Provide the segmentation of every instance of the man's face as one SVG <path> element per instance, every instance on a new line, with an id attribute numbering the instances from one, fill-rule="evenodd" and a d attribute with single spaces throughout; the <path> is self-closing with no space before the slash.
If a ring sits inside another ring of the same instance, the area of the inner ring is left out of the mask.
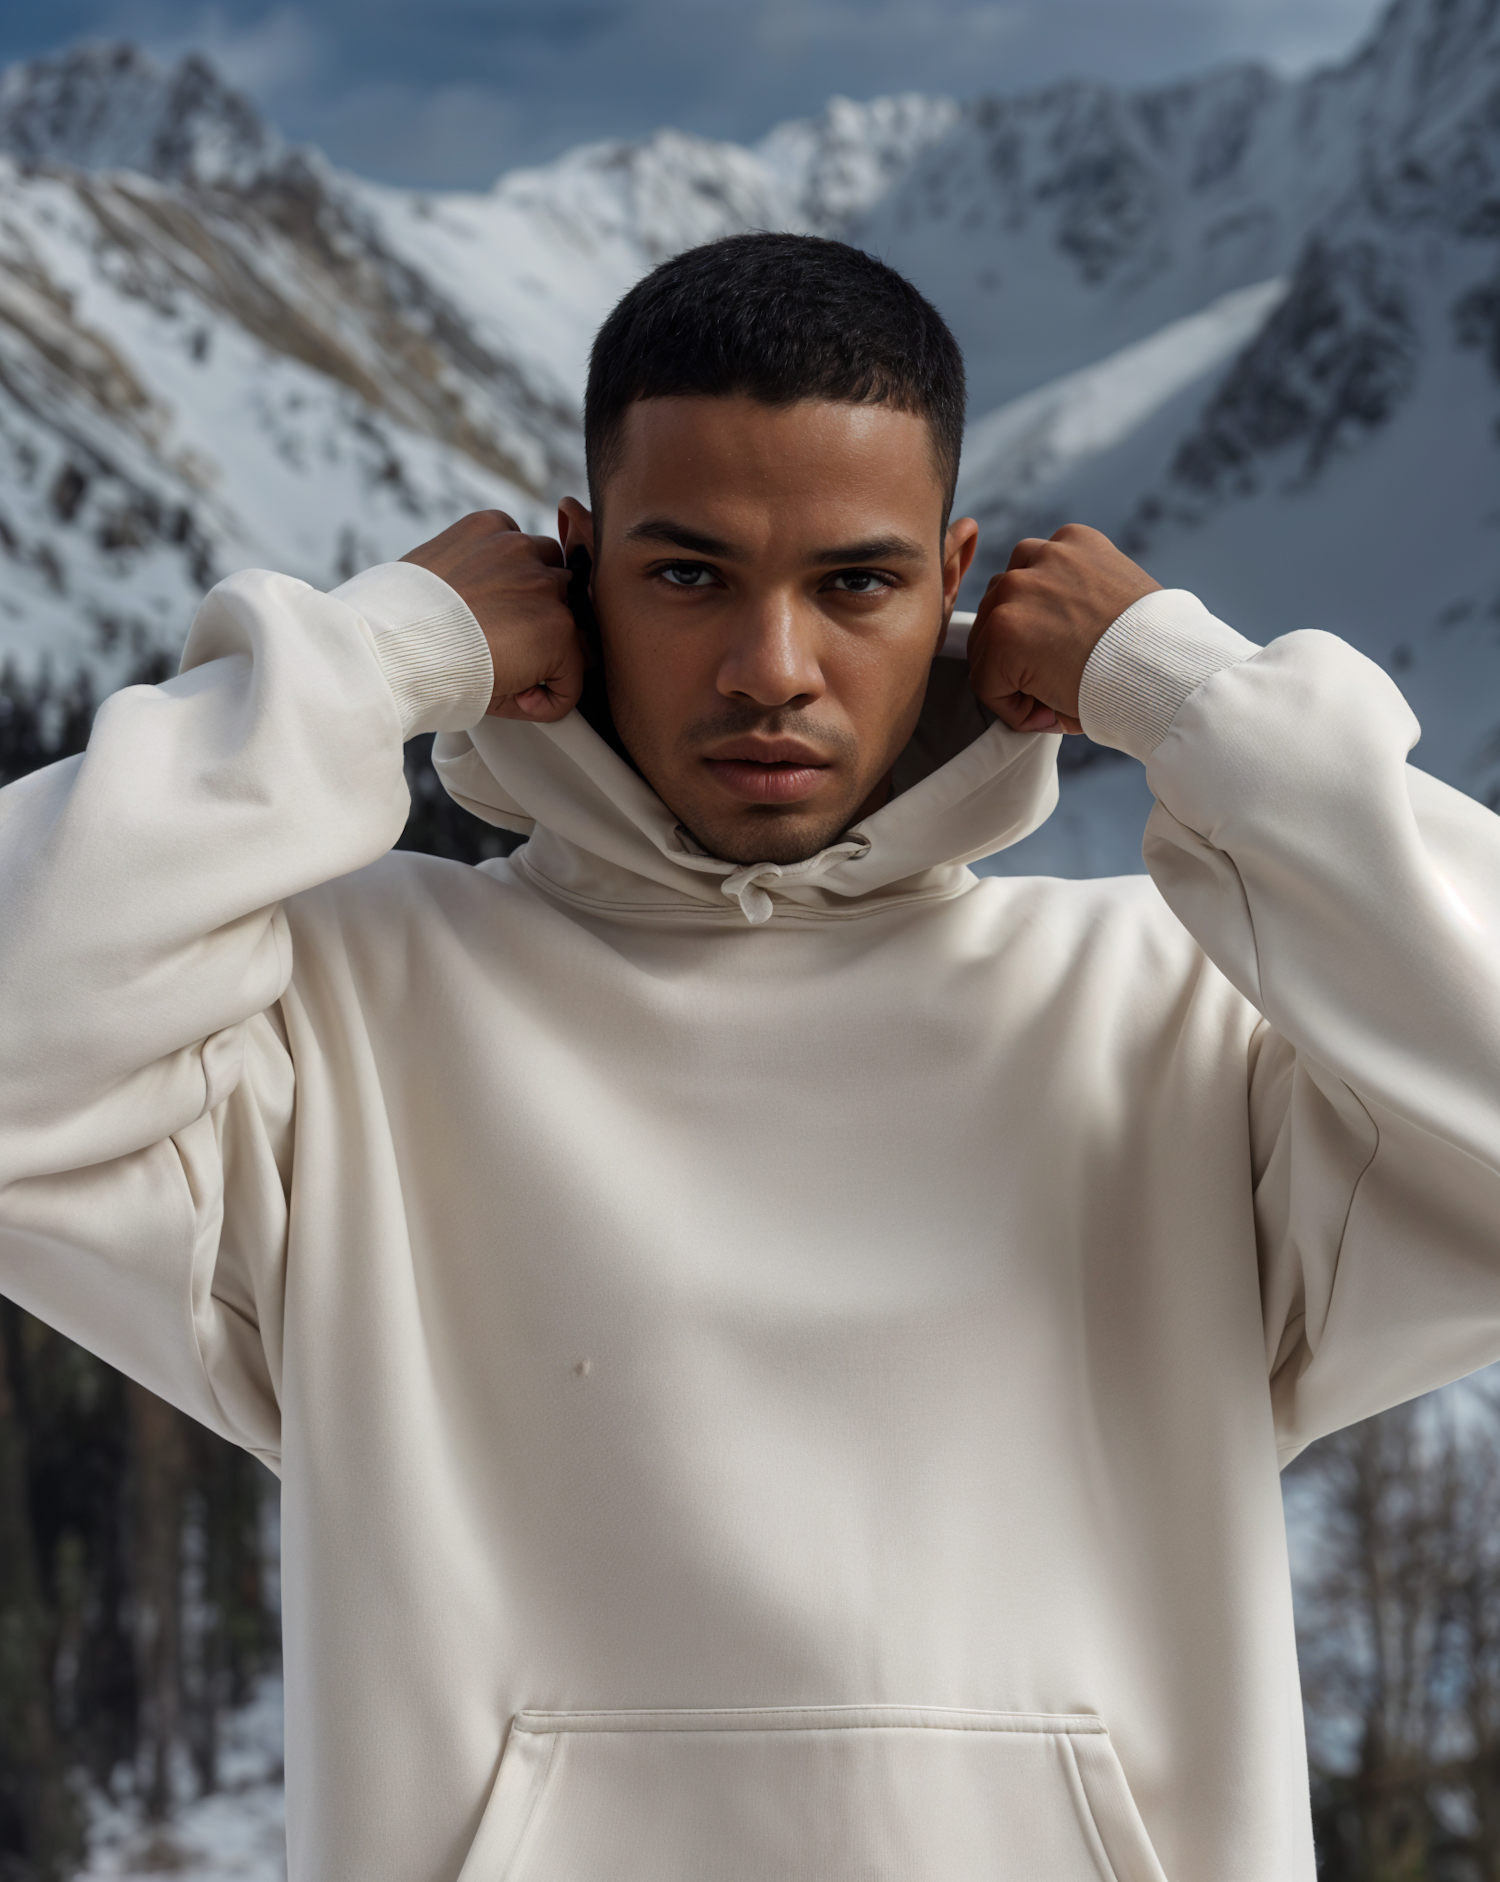
<path id="1" fill-rule="evenodd" d="M 926 419 L 883 406 L 811 401 L 776 409 L 744 397 L 638 401 L 627 410 L 617 462 L 601 495 L 601 519 L 567 499 L 560 517 L 565 549 L 590 548 L 609 702 L 619 736 L 645 778 L 706 851 L 731 862 L 794 861 L 813 855 L 885 799 L 891 766 L 916 726 L 930 667 L 977 539 L 977 524 L 963 519 L 941 536 L 942 492 Z"/>

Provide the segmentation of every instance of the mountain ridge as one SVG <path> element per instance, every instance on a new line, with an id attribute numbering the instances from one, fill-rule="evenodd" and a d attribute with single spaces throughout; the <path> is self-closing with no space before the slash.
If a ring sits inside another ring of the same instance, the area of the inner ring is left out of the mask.
<path id="1" fill-rule="evenodd" d="M 438 528 L 456 508 L 494 504 L 541 528 L 558 493 L 582 488 L 579 401 L 591 335 L 611 303 L 665 254 L 740 228 L 780 227 L 838 234 L 878 251 L 936 299 L 966 349 L 974 398 L 963 493 L 986 529 L 979 573 L 1003 563 L 1009 539 L 1081 514 L 1275 631 L 1286 598 L 1255 574 L 1322 509 L 1344 516 L 1349 491 L 1370 484 L 1372 510 L 1332 528 L 1351 570 L 1342 600 L 1313 566 L 1299 577 L 1362 646 L 1408 649 L 1404 683 L 1418 691 L 1434 624 L 1393 617 L 1427 605 L 1407 566 L 1389 567 L 1401 514 L 1431 511 L 1454 568 L 1439 606 L 1485 621 L 1497 545 L 1480 493 L 1496 468 L 1484 430 L 1500 371 L 1500 0 L 1395 0 L 1353 58 L 1297 81 L 1244 65 L 1133 92 L 1074 81 L 1017 97 L 841 99 L 744 147 L 672 131 L 585 146 L 477 191 L 408 191 L 367 182 L 284 140 L 199 60 L 162 71 L 131 47 L 85 46 L 0 77 L 0 436 L 0 651 L 91 666 L 103 686 L 175 642 L 203 582 L 247 560 L 268 560 L 323 585 Z M 1482 742 L 1471 711 L 1437 765 L 1491 790 L 1465 754 Z M 1394 464 L 1391 441 L 1421 434 L 1432 467 Z M 1490 673 L 1478 628 L 1468 658 Z"/>
<path id="2" fill-rule="evenodd" d="M 165 70 L 131 43 L 86 41 L 65 53 L 11 66 L 0 77 L 0 147 L 25 165 L 63 164 L 87 170 L 127 170 L 159 179 L 243 188 L 285 158 L 287 146 L 244 96 L 224 83 L 207 58 L 191 52 Z"/>

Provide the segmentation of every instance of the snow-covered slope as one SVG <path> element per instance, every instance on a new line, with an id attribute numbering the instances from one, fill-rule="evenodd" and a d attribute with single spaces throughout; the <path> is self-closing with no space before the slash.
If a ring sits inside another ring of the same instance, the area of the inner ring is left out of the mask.
<path id="1" fill-rule="evenodd" d="M 1276 279 L 1227 293 L 1203 310 L 1175 321 L 1107 358 L 1066 375 L 971 421 L 965 442 L 956 507 L 980 518 L 990 543 L 1035 532 L 1035 513 L 1075 470 L 1099 459 L 1134 437 L 1157 414 L 1210 379 L 1250 342 L 1285 293 L 1285 281 Z"/>
<path id="2" fill-rule="evenodd" d="M 1075 82 L 1021 98 L 985 98 L 968 105 L 948 138 L 919 157 L 904 179 L 856 221 L 859 237 L 919 281 L 953 323 L 968 356 L 975 409 L 990 409 L 1202 309 L 1223 294 L 1290 271 L 1310 234 L 1356 190 L 1399 210 L 1412 207 L 1435 187 L 1456 192 L 1482 215 L 1485 100 L 1495 89 L 1497 21 L 1493 0 L 1396 0 L 1369 43 L 1348 63 L 1295 84 L 1244 66 L 1164 89 L 1127 93 Z"/>
<path id="3" fill-rule="evenodd" d="M 855 220 L 874 208 L 907 174 L 916 160 L 945 140 L 962 114 L 954 100 L 906 94 L 862 103 L 835 96 L 816 118 L 787 122 L 773 129 L 756 147 L 756 155 L 780 187 L 796 218 L 810 229 L 844 234 Z"/>
<path id="4" fill-rule="evenodd" d="M 591 339 L 607 311 L 640 275 L 673 253 L 730 233 L 771 227 L 839 233 L 848 219 L 868 209 L 922 152 L 940 141 L 959 115 L 951 100 L 904 96 L 858 104 L 835 97 L 818 117 L 781 125 L 753 150 L 664 130 L 639 143 L 607 142 L 580 148 L 548 166 L 504 175 L 489 192 L 424 195 L 348 183 L 387 245 L 426 279 L 442 280 L 470 326 L 496 352 L 567 385 L 575 402 L 581 394 Z"/>
<path id="5" fill-rule="evenodd" d="M 311 153 L 290 152 L 196 60 L 165 74 L 128 49 L 91 48 L 5 76 L 0 97 L 0 195 L 0 652 L 95 662 L 105 683 L 179 636 L 204 583 L 237 566 L 268 559 L 318 582 L 402 547 L 465 507 L 496 503 L 538 515 L 538 495 L 577 466 L 576 397 L 568 385 L 487 350 L 445 293 L 383 244 L 360 193 Z M 90 169 L 80 160 L 138 158 L 140 169 Z"/>
<path id="6" fill-rule="evenodd" d="M 131 47 L 90 45 L 7 72 L 0 84 L 0 267 L 0 657 L 91 664 L 106 687 L 178 640 L 202 586 L 236 566 L 269 561 L 321 584 L 405 547 L 469 508 L 496 504 L 541 527 L 557 494 L 581 487 L 580 397 L 589 343 L 602 315 L 639 275 L 668 253 L 729 231 L 771 226 L 823 229 L 868 206 L 957 116 L 946 100 L 833 101 L 819 118 L 779 128 L 758 152 L 664 131 L 641 143 L 591 145 L 544 169 L 509 174 L 487 193 L 420 194 L 383 188 L 336 171 L 315 152 L 291 149 L 197 57 L 164 72 Z"/>
<path id="7" fill-rule="evenodd" d="M 983 99 L 968 106 L 946 142 L 920 159 L 902 183 L 859 220 L 860 237 L 923 284 L 952 323 L 966 351 L 976 408 L 991 407 L 1117 351 L 1239 289 L 1286 271 L 1308 230 L 1346 186 L 1356 160 L 1352 125 L 1335 135 L 1307 91 L 1247 67 L 1161 92 L 1122 94 L 1098 85 L 1070 84 L 1020 99 Z"/>
<path id="8" fill-rule="evenodd" d="M 334 171 L 314 152 L 290 151 L 195 59 L 165 73 L 129 49 L 89 47 L 6 75 L 0 94 L 0 252 L 0 654 L 94 662 L 107 685 L 154 648 L 175 644 L 206 581 L 245 563 L 271 562 L 320 583 L 405 548 L 467 508 L 497 504 L 538 523 L 559 486 L 576 481 L 580 462 L 576 383 L 541 350 L 508 352 L 469 317 L 443 269 L 424 273 L 382 236 L 383 194 Z"/>
<path id="9" fill-rule="evenodd" d="M 97 664 L 104 684 L 180 638 L 203 586 L 234 567 L 267 560 L 324 583 L 378 555 L 397 553 L 463 508 L 498 503 L 521 510 L 535 499 L 483 452 L 453 450 L 436 423 L 391 376 L 370 396 L 381 367 L 379 338 L 347 318 L 324 318 L 310 270 L 299 275 L 291 242 L 280 253 L 248 229 L 223 224 L 169 190 L 136 177 L 82 178 L 59 173 L 24 178 L 0 158 L 0 651 Z M 547 467 L 537 442 L 538 478 Z"/>
<path id="10" fill-rule="evenodd" d="M 1500 10 L 1492 4 L 1423 5 L 1401 0 L 1374 44 L 1344 76 L 1315 93 L 1327 132 L 1331 98 L 1349 110 L 1355 163 L 1345 191 L 1325 208 L 1290 267 L 1285 287 L 1206 374 L 1194 375 L 1190 338 L 1212 353 L 1211 326 L 1236 306 L 1234 299 L 979 420 L 972 440 L 1030 447 L 970 452 L 964 496 L 989 528 L 976 583 L 1004 561 L 1008 539 L 1084 519 L 1115 534 L 1164 581 L 1194 588 L 1253 639 L 1311 627 L 1340 633 L 1395 673 L 1424 727 L 1416 762 L 1492 803 L 1500 803 Z M 1074 782 L 1073 793 L 1105 791 L 1103 774 Z"/>

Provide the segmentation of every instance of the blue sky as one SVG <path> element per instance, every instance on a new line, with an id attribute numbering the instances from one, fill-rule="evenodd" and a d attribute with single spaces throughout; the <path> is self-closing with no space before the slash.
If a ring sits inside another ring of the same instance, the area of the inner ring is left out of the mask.
<path id="1" fill-rule="evenodd" d="M 1378 16 L 1376 0 L 540 0 L 326 0 L 303 6 L 256 0 L 5 0 L 0 10 L 0 64 L 46 52 L 80 37 L 131 38 L 165 56 L 200 47 L 291 136 L 319 143 L 334 159 L 364 173 L 414 185 L 487 185 L 503 167 L 543 159 L 587 138 L 638 134 L 662 124 L 729 138 L 752 138 L 781 118 L 810 113 L 835 91 L 858 99 L 904 89 L 969 96 L 1026 89 L 1075 75 L 1134 84 L 1174 79 L 1231 60 L 1254 58 L 1293 73 L 1347 55 Z"/>

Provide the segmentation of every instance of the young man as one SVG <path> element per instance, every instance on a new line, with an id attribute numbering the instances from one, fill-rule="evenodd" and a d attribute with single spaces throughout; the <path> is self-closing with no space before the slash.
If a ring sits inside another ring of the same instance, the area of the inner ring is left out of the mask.
<path id="1" fill-rule="evenodd" d="M 941 320 L 899 276 L 839 244 L 773 236 L 734 239 L 671 261 L 626 296 L 597 341 L 586 408 L 593 512 L 564 503 L 561 547 L 482 516 L 327 596 L 272 573 L 233 576 L 204 601 L 176 680 L 106 701 L 88 752 L 4 792 L 0 1131 L 4 1286 L 18 1300 L 283 1471 L 291 1876 L 310 1882 L 681 1882 L 894 1877 L 906 1882 L 1280 1882 L 1314 1875 L 1277 1463 L 1316 1436 L 1500 1355 L 1500 823 L 1404 762 L 1418 728 L 1389 678 L 1336 638 L 1299 632 L 1260 649 L 1081 529 L 1023 545 L 987 595 L 963 662 L 940 652 L 976 527 L 948 517 L 962 424 L 962 364 Z M 1058 722 L 1148 761 L 1150 880 L 976 880 L 963 865 L 1033 829 L 1054 803 Z M 455 797 L 530 841 L 478 870 L 386 851 L 403 827 L 402 738 L 428 728 Z M 564 604 L 563 553 L 591 560 L 600 668 Z"/>

